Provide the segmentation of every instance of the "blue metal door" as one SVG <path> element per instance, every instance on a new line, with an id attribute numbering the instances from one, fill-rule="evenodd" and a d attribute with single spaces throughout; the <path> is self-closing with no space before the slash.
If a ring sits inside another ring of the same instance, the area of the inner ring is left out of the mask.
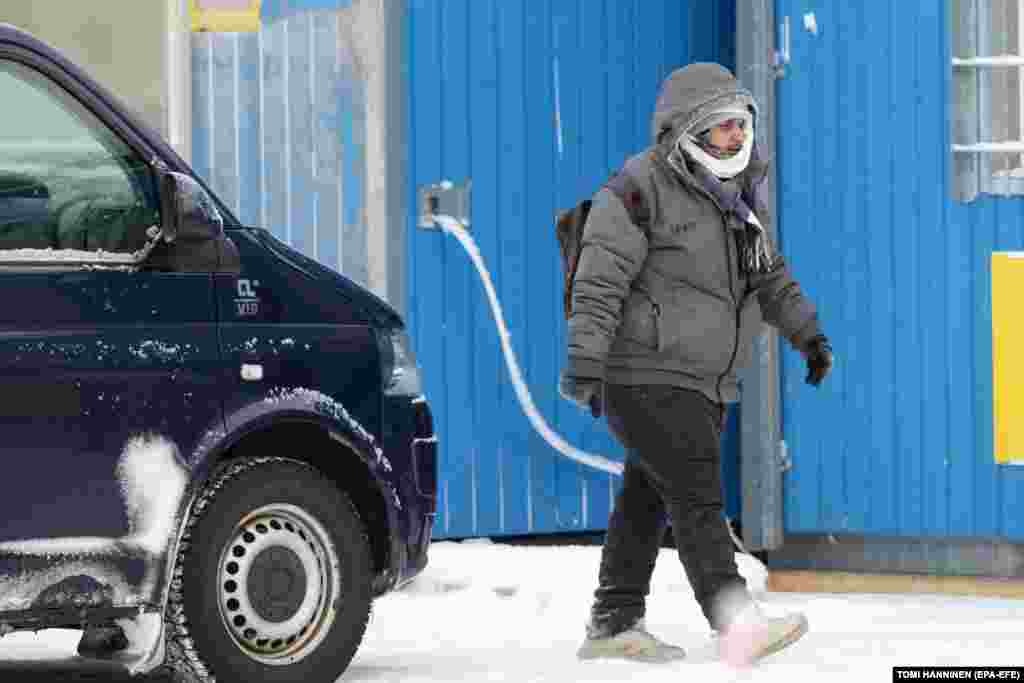
<path id="1" fill-rule="evenodd" d="M 798 279 L 816 302 L 826 333 L 833 339 L 837 357 L 835 371 L 818 392 L 803 384 L 803 359 L 788 350 L 782 357 L 783 430 L 793 465 L 786 474 L 785 529 L 792 534 L 854 534 L 927 538 L 1023 539 L 1024 519 L 1018 512 L 1024 489 L 1022 468 L 995 464 L 993 455 L 991 252 L 1022 248 L 1020 198 L 984 197 L 970 203 L 955 201 L 950 187 L 952 102 L 959 96 L 951 79 L 950 4 L 921 0 L 889 3 L 776 0 L 776 23 L 789 26 L 789 62 L 778 84 L 778 199 L 783 250 Z"/>
<path id="2" fill-rule="evenodd" d="M 409 0 L 410 206 L 415 207 L 417 188 L 446 180 L 471 184 L 472 233 L 493 276 L 519 360 L 536 404 L 550 424 L 576 446 L 621 459 L 622 453 L 603 425 L 558 398 L 555 383 L 565 360 L 565 323 L 562 315 L 560 262 L 553 227 L 555 213 L 589 196 L 628 156 L 648 145 L 651 115 L 659 84 L 670 71 L 691 61 L 710 60 L 733 64 L 734 3 L 697 0 Z M 416 230 L 416 217 L 411 215 L 408 234 L 408 316 L 441 440 L 438 538 L 604 530 L 618 481 L 563 459 L 537 436 L 520 410 L 507 377 L 491 313 L 475 271 L 457 243 L 440 233 Z M 738 508 L 734 475 L 729 505 Z"/>

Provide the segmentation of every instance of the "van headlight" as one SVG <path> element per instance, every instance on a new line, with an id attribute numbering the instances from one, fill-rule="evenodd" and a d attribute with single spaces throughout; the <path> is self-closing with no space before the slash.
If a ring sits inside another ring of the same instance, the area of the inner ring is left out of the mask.
<path id="1" fill-rule="evenodd" d="M 385 331 L 380 334 L 381 358 L 383 374 L 383 390 L 385 395 L 410 396 L 418 396 L 422 394 L 422 383 L 419 369 L 409 336 L 405 329 L 397 328 Z"/>

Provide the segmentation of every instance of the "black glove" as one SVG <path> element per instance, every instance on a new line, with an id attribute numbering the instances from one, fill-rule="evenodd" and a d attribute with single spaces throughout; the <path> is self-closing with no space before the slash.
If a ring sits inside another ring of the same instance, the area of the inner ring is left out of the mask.
<path id="1" fill-rule="evenodd" d="M 813 386 L 817 387 L 829 373 L 833 365 L 833 357 L 832 348 L 827 338 L 823 335 L 817 335 L 808 341 L 803 348 L 803 352 L 807 365 L 808 370 L 805 382 Z"/>
<path id="2" fill-rule="evenodd" d="M 602 401 L 603 381 L 593 378 L 581 378 L 563 374 L 560 379 L 559 386 L 559 393 L 563 398 L 576 404 L 583 410 L 589 410 L 595 419 L 601 417 L 603 408 Z"/>

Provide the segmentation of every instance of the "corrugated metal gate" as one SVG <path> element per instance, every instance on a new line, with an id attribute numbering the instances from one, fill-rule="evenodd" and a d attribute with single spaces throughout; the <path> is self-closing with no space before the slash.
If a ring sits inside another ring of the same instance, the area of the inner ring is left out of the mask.
<path id="1" fill-rule="evenodd" d="M 416 188 L 445 180 L 472 183 L 472 232 L 491 271 L 517 354 L 537 405 L 554 428 L 579 447 L 621 458 L 621 452 L 603 427 L 557 397 L 556 381 L 564 361 L 565 326 L 560 307 L 560 264 L 553 229 L 554 214 L 591 194 L 623 160 L 649 142 L 649 123 L 658 85 L 672 69 L 694 60 L 733 61 L 734 3 L 697 0 L 410 0 L 408 14 L 411 141 L 409 204 L 416 206 Z M 489 307 L 471 263 L 453 238 L 416 229 L 416 216 L 410 216 L 408 239 L 408 316 L 442 441 L 441 494 L 437 536 L 456 537 L 605 529 L 617 481 L 562 459 L 535 434 L 520 410 L 507 377 Z M 726 439 L 735 457 L 735 438 Z"/>
<path id="2" fill-rule="evenodd" d="M 285 16 L 266 18 L 259 33 L 198 33 L 193 36 L 192 84 L 193 124 L 192 165 L 245 224 L 264 226 L 294 247 L 362 284 L 367 284 L 369 268 L 365 217 L 365 80 L 358 71 L 348 35 L 349 20 L 342 11 L 349 1 L 328 3 L 303 0 L 314 7 Z M 316 5 L 336 5 L 338 10 L 319 10 Z"/>
<path id="3" fill-rule="evenodd" d="M 838 364 L 828 383 L 818 392 L 802 384 L 803 362 L 789 350 L 783 356 L 784 431 L 793 465 L 786 478 L 786 533 L 890 535 L 902 537 L 1024 540 L 1024 468 L 996 464 L 993 455 L 991 252 L 1024 249 L 1024 203 L 1019 199 L 984 198 L 968 204 L 950 200 L 950 47 L 945 3 L 923 0 L 888 3 L 777 0 L 777 21 L 791 21 L 791 62 L 779 84 L 779 202 L 784 250 L 798 277 L 819 306 L 825 329 L 835 342 Z M 803 16 L 814 12 L 817 32 L 805 30 Z"/>

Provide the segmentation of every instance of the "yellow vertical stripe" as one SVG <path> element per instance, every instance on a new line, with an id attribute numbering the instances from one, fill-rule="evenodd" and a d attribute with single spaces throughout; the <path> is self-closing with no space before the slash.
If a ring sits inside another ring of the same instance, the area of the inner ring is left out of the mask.
<path id="1" fill-rule="evenodd" d="M 1002 464 L 1013 462 L 1024 463 L 1024 313 L 1021 302 L 1024 291 L 1024 253 L 998 252 L 992 254 L 991 266 L 992 276 L 993 395 L 994 439 L 995 461 Z"/>

